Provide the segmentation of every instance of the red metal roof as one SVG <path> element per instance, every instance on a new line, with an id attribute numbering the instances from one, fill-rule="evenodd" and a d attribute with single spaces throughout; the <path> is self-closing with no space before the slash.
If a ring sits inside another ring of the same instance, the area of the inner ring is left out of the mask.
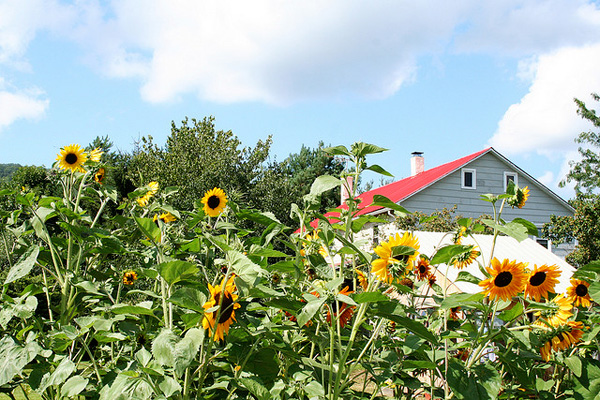
<path id="1" fill-rule="evenodd" d="M 385 196 L 395 203 L 399 203 L 414 194 L 436 182 L 440 179 L 462 167 L 466 164 L 491 150 L 491 147 L 480 151 L 445 164 L 430 169 L 418 174 L 366 192 L 357 197 L 362 200 L 359 206 L 360 210 L 357 214 L 362 215 L 372 213 L 383 208 L 380 206 L 369 206 L 373 201 L 374 195 L 381 195 Z M 337 222 L 338 212 L 331 212 L 324 215 L 330 218 L 330 222 Z M 318 224 L 318 219 L 310 223 L 315 229 Z M 346 209 L 346 205 L 338 207 Z"/>

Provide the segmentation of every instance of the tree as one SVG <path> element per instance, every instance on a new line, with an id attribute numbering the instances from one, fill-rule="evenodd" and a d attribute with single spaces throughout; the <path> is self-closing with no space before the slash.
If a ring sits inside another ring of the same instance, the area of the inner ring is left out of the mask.
<path id="1" fill-rule="evenodd" d="M 205 192 L 215 187 L 225 190 L 229 198 L 245 206 L 262 209 L 260 199 L 255 199 L 249 196 L 251 186 L 255 186 L 264 171 L 263 163 L 268 159 L 271 142 L 271 136 L 264 140 L 259 140 L 254 148 L 241 147 L 241 141 L 230 131 L 215 130 L 214 117 L 199 120 L 186 118 L 179 127 L 172 123 L 171 133 L 164 148 L 157 146 L 151 136 L 145 137 L 136 146 L 133 155 L 130 174 L 140 187 L 150 181 L 158 181 L 161 187 L 176 186 L 180 188 L 174 203 L 175 207 L 184 210 L 192 209 L 196 200 L 202 197 Z"/>
<path id="2" fill-rule="evenodd" d="M 580 161 L 569 161 L 570 168 L 571 168 L 565 179 L 561 183 L 561 187 L 570 182 L 575 182 L 575 189 L 577 193 L 584 191 L 588 193 L 592 192 L 600 187 L 600 154 L 592 148 L 600 148 L 600 134 L 591 130 L 586 132 L 581 132 L 575 140 L 577 143 L 586 145 L 578 147 L 578 151 L 582 158 Z M 588 109 L 584 102 L 578 99 L 573 99 L 578 106 L 577 114 L 591 122 L 595 128 L 600 128 L 600 117 L 596 116 L 596 111 L 592 109 Z M 591 95 L 595 101 L 600 101 L 600 96 L 593 92 Z"/>
<path id="3" fill-rule="evenodd" d="M 342 162 L 327 154 L 322 150 L 325 148 L 324 143 L 320 141 L 317 148 L 312 149 L 304 145 L 302 147 L 298 153 L 290 154 L 283 162 L 285 171 L 289 176 L 289 183 L 291 187 L 291 203 L 302 204 L 302 197 L 310 192 L 311 185 L 317 177 L 324 175 L 340 176 L 344 168 Z M 338 207 L 341 202 L 340 187 L 323 194 L 321 200 L 321 213 L 328 209 Z"/>
<path id="4" fill-rule="evenodd" d="M 561 187 L 570 181 L 575 183 L 576 198 L 570 201 L 575 210 L 574 216 L 551 216 L 551 222 L 543 226 L 542 235 L 558 244 L 574 240 L 578 242 L 574 251 L 567 256 L 566 260 L 575 266 L 582 266 L 600 258 L 600 233 L 597 228 L 600 221 L 600 197 L 595 193 L 600 186 L 600 154 L 593 148 L 600 148 L 600 134 L 591 130 L 586 132 L 581 132 L 575 141 L 582 145 L 578 149 L 582 159 L 576 162 L 572 160 L 569 164 L 571 168 L 565 179 L 561 183 Z M 577 114 L 591 122 L 595 128 L 600 128 L 600 118 L 596 115 L 596 111 L 588 108 L 582 100 L 574 99 L 578 107 Z M 592 93 L 594 101 L 600 101 L 600 95 Z"/>
<path id="5" fill-rule="evenodd" d="M 20 164 L 8 163 L 10 164 L 0 164 L 0 181 L 5 180 L 9 180 L 12 176 L 21 166 Z"/>

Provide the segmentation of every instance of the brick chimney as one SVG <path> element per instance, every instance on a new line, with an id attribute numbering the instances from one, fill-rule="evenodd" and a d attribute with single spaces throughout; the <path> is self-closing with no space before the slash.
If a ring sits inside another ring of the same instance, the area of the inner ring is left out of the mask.
<path id="1" fill-rule="evenodd" d="M 411 176 L 415 176 L 423 172 L 424 170 L 424 161 L 423 152 L 414 152 L 412 153 L 411 162 Z"/>

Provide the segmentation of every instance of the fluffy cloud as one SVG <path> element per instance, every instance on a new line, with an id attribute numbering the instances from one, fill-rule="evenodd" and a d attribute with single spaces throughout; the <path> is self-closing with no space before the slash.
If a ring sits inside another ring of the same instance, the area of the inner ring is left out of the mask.
<path id="1" fill-rule="evenodd" d="M 591 124 L 576 114 L 576 106 L 573 99 L 577 98 L 587 103 L 590 99 L 590 93 L 600 88 L 600 74 L 598 74 L 598 66 L 600 62 L 600 44 L 596 44 L 577 48 L 564 48 L 538 57 L 533 67 L 535 74 L 528 93 L 521 99 L 520 103 L 512 105 L 507 111 L 499 123 L 497 131 L 491 139 L 490 144 L 502 152 L 513 154 L 535 151 L 541 153 L 563 153 L 567 150 L 577 148 L 573 140 L 581 131 L 592 129 Z M 590 108 L 596 108 L 597 104 L 589 103 Z"/>
<path id="2" fill-rule="evenodd" d="M 47 109 L 49 104 L 49 100 L 40 98 L 41 93 L 34 91 L 28 91 L 12 92 L 0 89 L 0 129 L 9 125 L 19 119 L 34 119 L 43 116 Z"/>
<path id="3" fill-rule="evenodd" d="M 142 79 L 141 95 L 150 102 L 169 101 L 189 92 L 203 99 L 220 102 L 253 101 L 281 104 L 307 99 L 330 99 L 349 97 L 383 98 L 391 95 L 404 83 L 414 78 L 419 56 L 444 47 L 465 8 L 463 2 L 451 3 L 433 1 L 407 2 L 374 1 L 369 3 L 338 1 L 275 2 L 267 0 L 249 2 L 180 0 L 175 7 L 171 1 L 126 0 L 114 3 L 113 17 L 94 28 L 103 31 L 88 45 L 95 50 L 96 64 L 106 75 L 124 77 L 137 77 Z"/>

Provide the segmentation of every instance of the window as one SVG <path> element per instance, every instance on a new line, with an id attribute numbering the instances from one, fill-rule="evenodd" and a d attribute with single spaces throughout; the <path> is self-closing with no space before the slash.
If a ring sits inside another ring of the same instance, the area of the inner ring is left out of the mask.
<path id="1" fill-rule="evenodd" d="M 476 189 L 476 170 L 474 169 L 462 169 L 462 177 L 461 186 L 462 188 L 471 189 Z"/>
<path id="2" fill-rule="evenodd" d="M 506 192 L 509 182 L 511 182 L 512 181 L 517 187 L 518 185 L 518 177 L 517 173 L 511 172 L 504 172 L 504 191 Z"/>

